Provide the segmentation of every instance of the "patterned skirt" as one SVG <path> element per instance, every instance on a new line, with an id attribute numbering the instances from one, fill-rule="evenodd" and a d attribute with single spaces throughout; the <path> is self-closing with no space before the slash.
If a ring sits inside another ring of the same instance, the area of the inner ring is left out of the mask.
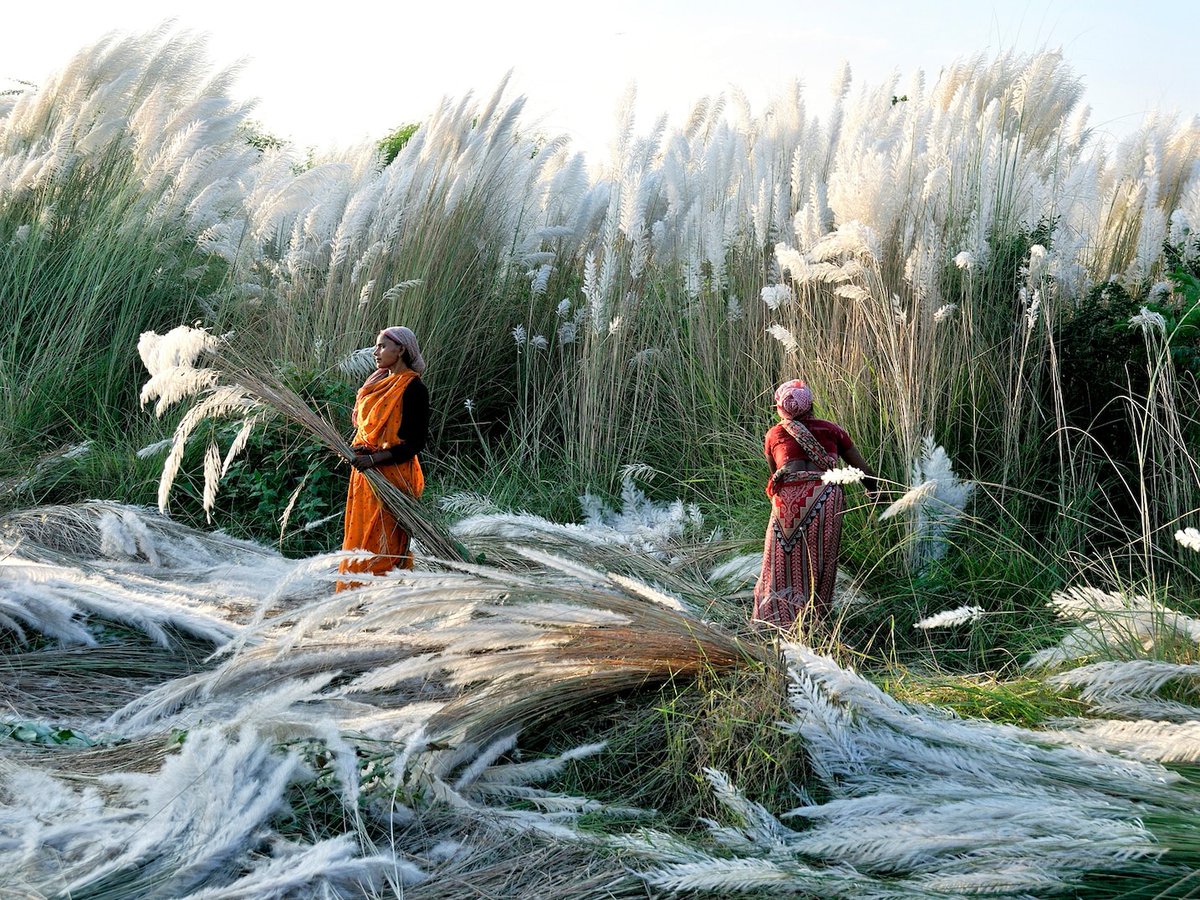
<path id="1" fill-rule="evenodd" d="M 838 485 L 827 485 L 818 480 L 785 483 L 779 487 L 772 499 L 773 509 L 766 533 L 762 569 L 754 591 L 753 619 L 789 629 L 799 619 L 811 626 L 825 620 L 829 613 L 834 593 L 841 533 L 841 521 L 845 506 L 844 489 Z"/>

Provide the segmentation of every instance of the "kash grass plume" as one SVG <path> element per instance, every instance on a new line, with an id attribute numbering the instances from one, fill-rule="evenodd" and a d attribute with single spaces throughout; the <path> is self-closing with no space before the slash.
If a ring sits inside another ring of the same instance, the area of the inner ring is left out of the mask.
<path id="1" fill-rule="evenodd" d="M 968 605 L 941 612 L 914 623 L 914 628 L 925 630 L 969 623 L 984 615 L 985 611 L 980 606 Z"/>
<path id="2" fill-rule="evenodd" d="M 936 481 L 925 481 L 910 489 L 899 498 L 891 503 L 879 516 L 881 521 L 888 519 L 915 508 L 932 496 L 936 489 Z"/>
<path id="3" fill-rule="evenodd" d="M 1176 541 L 1188 549 L 1200 552 L 1200 530 L 1193 527 L 1190 527 L 1176 531 L 1175 536 Z"/>
<path id="4" fill-rule="evenodd" d="M 1056 645 L 1037 652 L 1025 664 L 1031 668 L 1053 668 L 1072 661 L 1107 656 L 1129 659 L 1153 656 L 1163 652 L 1170 653 L 1173 645 L 1181 641 L 1192 649 L 1200 639 L 1200 620 L 1179 612 L 1152 598 L 1118 591 L 1109 592 L 1087 586 L 1075 586 L 1053 594 L 1050 605 L 1061 618 L 1079 623 L 1065 634 Z"/>

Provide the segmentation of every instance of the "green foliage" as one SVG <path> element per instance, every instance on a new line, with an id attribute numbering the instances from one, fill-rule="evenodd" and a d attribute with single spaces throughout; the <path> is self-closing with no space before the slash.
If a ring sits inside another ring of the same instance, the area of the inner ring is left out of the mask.
<path id="1" fill-rule="evenodd" d="M 1197 265 L 1189 266 L 1175 253 L 1176 261 L 1168 276 L 1179 298 L 1171 301 L 1151 301 L 1146 304 L 1148 309 L 1163 316 L 1170 355 L 1176 370 L 1200 376 L 1200 281 L 1195 270 Z M 1168 245 L 1168 259 L 1172 256 Z"/>
<path id="2" fill-rule="evenodd" d="M 692 684 L 668 684 L 659 691 L 630 695 L 600 709 L 589 709 L 587 722 L 560 722 L 539 734 L 526 735 L 531 747 L 542 741 L 558 749 L 576 746 L 583 740 L 608 742 L 604 753 L 574 762 L 554 787 L 569 792 L 578 792 L 617 805 L 656 810 L 664 826 L 692 829 L 700 816 L 719 817 L 726 814 L 702 774 L 705 767 L 724 771 L 747 797 L 774 810 L 794 806 L 797 788 L 809 780 L 801 739 L 782 733 L 777 724 L 787 717 L 786 678 L 782 668 L 766 670 L 748 669 L 726 675 L 711 674 Z"/>
<path id="3" fill-rule="evenodd" d="M 233 535 L 267 543 L 277 543 L 283 553 L 300 557 L 334 549 L 340 545 L 349 469 L 319 443 L 284 426 L 277 425 L 255 431 L 242 455 L 232 464 L 220 490 L 212 521 Z M 343 381 L 316 370 L 284 366 L 282 373 L 287 383 L 311 405 L 332 420 L 349 423 L 349 411 L 355 391 Z M 225 447 L 233 439 L 237 425 L 222 426 L 219 441 Z M 198 487 L 194 485 L 184 491 L 190 494 L 190 515 L 197 515 Z M 281 519 L 290 502 L 291 508 L 286 524 Z"/>
<path id="4" fill-rule="evenodd" d="M 1137 313 L 1142 303 L 1117 282 L 1107 281 L 1093 287 L 1081 303 L 1068 313 L 1058 330 L 1057 347 L 1061 377 L 1060 386 L 1062 404 L 1068 425 L 1090 434 L 1099 449 L 1116 459 L 1126 458 L 1129 452 L 1128 422 L 1123 408 L 1113 402 L 1115 397 L 1134 391 L 1144 391 L 1147 376 L 1145 346 L 1141 334 L 1130 326 L 1130 318 Z"/>
<path id="5" fill-rule="evenodd" d="M 248 120 L 239 127 L 238 131 L 245 142 L 261 152 L 281 150 L 288 144 L 286 140 L 267 131 L 259 121 Z"/>
<path id="6" fill-rule="evenodd" d="M 385 166 L 391 163 L 420 127 L 420 123 L 411 123 L 399 127 L 380 140 L 377 145 L 382 157 Z"/>
<path id="7" fill-rule="evenodd" d="M 0 723 L 0 740 L 12 740 L 27 744 L 54 747 L 82 748 L 94 746 L 96 742 L 85 735 L 68 728 L 49 726 L 39 722 L 9 722 Z"/>
<path id="8" fill-rule="evenodd" d="M 189 319 L 198 308 L 208 267 L 181 223 L 145 221 L 148 198 L 135 189 L 126 162 L 114 157 L 98 170 L 78 166 L 38 194 L 0 199 L 0 309 L 0 402 L 0 475 L 22 471 L 49 447 L 103 435 L 116 439 L 138 417 L 137 338 L 144 329 L 162 330 Z"/>
<path id="9" fill-rule="evenodd" d="M 1001 680 L 990 674 L 979 674 L 955 676 L 938 673 L 926 673 L 900 668 L 879 677 L 880 687 L 896 698 L 906 702 L 927 704 L 951 710 L 960 716 L 985 719 L 993 722 L 1035 728 L 1053 719 L 1085 715 L 1088 705 L 1063 692 L 1050 687 L 1041 679 L 1024 677 Z"/>

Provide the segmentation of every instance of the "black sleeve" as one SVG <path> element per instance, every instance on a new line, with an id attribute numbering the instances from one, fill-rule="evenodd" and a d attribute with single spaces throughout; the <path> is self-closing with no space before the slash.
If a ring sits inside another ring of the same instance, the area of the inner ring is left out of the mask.
<path id="1" fill-rule="evenodd" d="M 401 443 L 387 451 L 391 457 L 385 462 L 393 464 L 405 462 L 422 451 L 427 443 L 429 419 L 429 399 L 428 390 L 421 379 L 415 377 L 405 389 L 402 401 L 403 405 L 401 423 L 397 435 Z"/>

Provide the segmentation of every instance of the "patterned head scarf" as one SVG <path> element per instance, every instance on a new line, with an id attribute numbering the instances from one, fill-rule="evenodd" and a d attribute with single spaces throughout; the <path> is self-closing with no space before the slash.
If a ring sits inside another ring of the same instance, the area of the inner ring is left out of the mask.
<path id="1" fill-rule="evenodd" d="M 426 362 L 420 351 L 417 339 L 413 331 L 405 326 L 389 326 L 380 332 L 380 336 L 387 337 L 401 347 L 406 353 L 408 364 L 419 376 L 426 370 Z"/>
<path id="2" fill-rule="evenodd" d="M 780 417 L 785 420 L 792 420 L 806 417 L 811 414 L 813 403 L 813 396 L 811 390 L 803 380 L 791 380 L 780 385 L 775 394 L 776 409 Z"/>

